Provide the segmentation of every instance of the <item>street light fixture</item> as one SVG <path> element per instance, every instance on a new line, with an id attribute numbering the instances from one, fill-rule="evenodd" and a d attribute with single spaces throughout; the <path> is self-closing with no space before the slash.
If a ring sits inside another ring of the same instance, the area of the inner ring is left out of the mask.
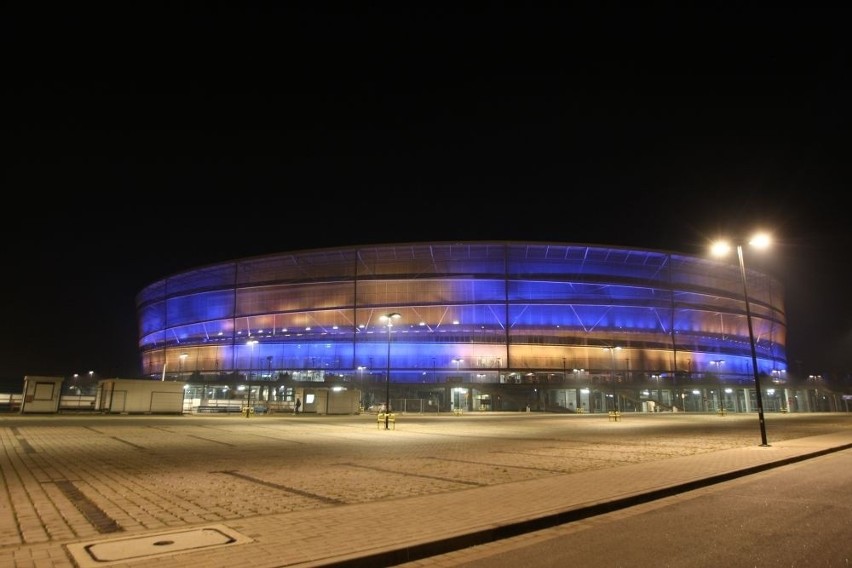
<path id="1" fill-rule="evenodd" d="M 254 348 L 258 341 L 256 340 L 248 340 L 247 343 L 251 350 L 250 358 L 249 363 L 249 370 L 247 374 L 247 391 L 246 416 L 248 419 L 251 415 L 251 381 L 250 383 L 251 370 L 253 363 L 253 356 Z"/>
<path id="2" fill-rule="evenodd" d="M 364 386 L 363 371 L 367 368 L 363 366 L 358 366 L 357 369 L 359 376 L 360 402 L 360 408 L 362 412 L 365 404 L 364 390 Z"/>
<path id="3" fill-rule="evenodd" d="M 610 380 L 611 386 L 613 393 L 613 402 L 614 410 L 619 410 L 618 405 L 618 399 L 615 395 L 614 366 L 614 351 L 623 349 L 619 346 L 606 346 L 602 348 L 610 352 L 611 359 L 610 376 Z"/>
<path id="4" fill-rule="evenodd" d="M 741 276 L 749 336 L 754 380 L 756 392 L 756 399 L 761 437 L 761 446 L 768 446 L 763 409 L 762 397 L 753 328 L 743 251 L 742 244 L 737 244 L 736 246 Z M 760 249 L 768 247 L 770 243 L 770 237 L 765 234 L 758 234 L 751 239 L 748 244 Z M 730 246 L 727 242 L 721 241 L 712 245 L 711 252 L 716 256 L 723 256 L 730 250 Z"/>
<path id="5" fill-rule="evenodd" d="M 184 360 L 187 358 L 188 354 L 184 352 L 179 355 L 179 382 L 182 381 L 182 371 Z"/>
<path id="6" fill-rule="evenodd" d="M 584 369 L 573 368 L 572 373 L 574 378 L 576 395 L 576 406 L 577 412 L 582 411 L 583 406 L 582 398 L 582 394 L 584 391 L 580 386 L 580 380 L 584 371 Z M 585 391 L 586 393 L 590 393 L 590 389 L 586 388 Z"/>
<path id="7" fill-rule="evenodd" d="M 808 381 L 809 385 L 814 388 L 814 393 L 813 410 L 818 411 L 819 409 L 819 388 L 822 383 L 823 375 L 808 375 Z M 810 399 L 810 393 L 808 390 L 808 399 Z"/>
<path id="8" fill-rule="evenodd" d="M 391 360 L 391 331 L 393 324 L 393 320 L 401 318 L 401 314 L 394 312 L 388 314 L 382 315 L 380 319 L 386 322 L 388 332 L 387 341 L 387 355 L 386 390 L 385 419 L 385 429 L 389 430 L 390 408 L 390 382 Z"/>
<path id="9" fill-rule="evenodd" d="M 661 381 L 661 375 L 657 373 L 652 373 L 650 376 L 653 382 L 657 383 L 657 396 L 655 404 L 655 411 L 658 410 L 656 407 L 661 406 L 662 402 Z"/>
<path id="10" fill-rule="evenodd" d="M 461 389 L 457 388 L 453 390 L 456 394 L 455 404 L 455 408 L 456 412 L 461 412 Z M 455 358 L 451 360 L 456 366 L 457 371 L 457 375 L 456 379 L 460 381 L 460 365 L 464 360 L 461 358 Z"/>

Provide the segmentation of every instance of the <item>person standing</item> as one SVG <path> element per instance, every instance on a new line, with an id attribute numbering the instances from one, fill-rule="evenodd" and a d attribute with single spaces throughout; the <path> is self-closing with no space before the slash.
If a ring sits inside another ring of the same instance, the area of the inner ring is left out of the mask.
<path id="1" fill-rule="evenodd" d="M 302 405 L 301 401 L 299 397 L 296 398 L 294 414 L 296 414 L 300 412 L 301 405 Z"/>

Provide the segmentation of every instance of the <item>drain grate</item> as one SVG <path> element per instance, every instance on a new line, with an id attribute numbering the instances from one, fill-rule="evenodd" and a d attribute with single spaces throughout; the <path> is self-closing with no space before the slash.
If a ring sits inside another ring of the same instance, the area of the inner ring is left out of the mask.
<path id="1" fill-rule="evenodd" d="M 105 534 L 123 531 L 123 528 L 113 519 L 80 491 L 71 481 L 61 480 L 54 483 L 62 492 L 86 518 L 99 533 Z"/>
<path id="2" fill-rule="evenodd" d="M 193 529 L 121 538 L 88 543 L 68 544 L 67 548 L 80 568 L 89 568 L 142 559 L 147 559 L 203 549 L 252 542 L 251 538 L 245 536 L 223 525 L 215 525 Z"/>

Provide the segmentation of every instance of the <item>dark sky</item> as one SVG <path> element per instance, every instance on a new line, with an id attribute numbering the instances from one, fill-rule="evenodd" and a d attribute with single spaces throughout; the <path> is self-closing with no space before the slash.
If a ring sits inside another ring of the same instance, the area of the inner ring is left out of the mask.
<path id="1" fill-rule="evenodd" d="M 846 375 L 852 370 L 852 304 L 849 299 L 850 77 L 850 49 L 840 12 L 780 11 L 777 3 L 752 8 L 632 3 L 372 3 L 344 8 L 320 2 L 244 3 L 171 2 L 162 6 L 115 3 L 12 8 L 1 29 L 7 61 L 2 243 L 3 259 L 0 379 L 17 380 L 28 374 L 126 376 L 139 374 L 134 296 L 145 286 L 174 272 L 237 257 L 317 247 L 414 241 L 523 240 L 606 244 L 704 254 L 706 242 L 719 234 L 742 237 L 757 228 L 771 229 L 778 241 L 768 256 L 747 261 L 778 276 L 787 288 L 788 362 L 792 372 Z"/>

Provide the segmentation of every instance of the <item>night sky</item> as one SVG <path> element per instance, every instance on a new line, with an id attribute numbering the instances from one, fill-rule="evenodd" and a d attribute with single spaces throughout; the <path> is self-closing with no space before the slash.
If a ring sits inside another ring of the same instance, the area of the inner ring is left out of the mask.
<path id="1" fill-rule="evenodd" d="M 775 274 L 787 288 L 788 362 L 791 373 L 848 377 L 852 368 L 850 277 L 850 50 L 840 13 L 733 7 L 686 8 L 638 3 L 450 3 L 446 5 L 370 4 L 172 2 L 160 7 L 114 3 L 11 8 L 0 29 L 7 59 L 2 245 L 3 255 L 0 380 L 14 384 L 27 375 L 139 376 L 135 298 L 144 286 L 175 272 L 239 257 L 319 247 L 423 241 L 519 240 L 601 244 L 704 254 L 709 240 L 721 234 L 743 239 L 756 228 L 772 230 L 777 244 L 762 257 L 747 254 L 747 265 Z"/>

